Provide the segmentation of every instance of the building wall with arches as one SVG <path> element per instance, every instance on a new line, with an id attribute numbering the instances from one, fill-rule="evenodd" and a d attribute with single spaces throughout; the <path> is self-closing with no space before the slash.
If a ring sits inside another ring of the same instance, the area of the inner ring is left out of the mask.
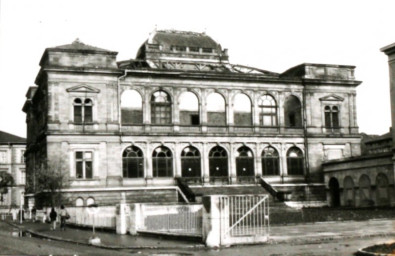
<path id="1" fill-rule="evenodd" d="M 383 154 L 366 155 L 350 159 L 329 161 L 323 164 L 323 168 L 325 175 L 325 182 L 327 189 L 327 196 L 328 204 L 332 206 L 364 207 L 379 206 L 395 206 L 395 200 L 394 177 L 392 153 L 385 153 Z"/>

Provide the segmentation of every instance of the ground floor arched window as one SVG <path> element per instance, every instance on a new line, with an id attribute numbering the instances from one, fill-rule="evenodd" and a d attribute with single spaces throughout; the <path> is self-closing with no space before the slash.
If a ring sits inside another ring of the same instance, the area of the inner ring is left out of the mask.
<path id="1" fill-rule="evenodd" d="M 129 146 L 124 150 L 122 158 L 123 164 L 123 177 L 126 178 L 140 178 L 144 177 L 144 156 L 142 150 L 137 147 L 133 146 Z"/>
<path id="2" fill-rule="evenodd" d="M 184 148 L 181 154 L 181 159 L 182 177 L 190 178 L 195 177 L 201 177 L 201 159 L 199 150 L 194 147 L 190 146 L 185 148 Z"/>
<path id="3" fill-rule="evenodd" d="M 371 206 L 373 205 L 373 201 L 371 199 L 371 185 L 369 177 L 366 175 L 362 175 L 359 180 L 359 206 Z"/>
<path id="4" fill-rule="evenodd" d="M 350 176 L 346 176 L 344 180 L 344 205 L 347 206 L 355 206 L 355 199 L 354 184 L 353 180 Z"/>
<path id="5" fill-rule="evenodd" d="M 153 176 L 156 177 L 173 177 L 173 159 L 171 151 L 167 147 L 161 146 L 156 148 L 153 152 L 152 156 Z"/>
<path id="6" fill-rule="evenodd" d="M 215 146 L 217 147 L 212 148 L 209 153 L 209 171 L 210 177 L 227 177 L 228 175 L 228 158 L 227 153 L 225 149 L 219 146 Z"/>
<path id="7" fill-rule="evenodd" d="M 289 149 L 287 153 L 287 165 L 288 175 L 303 175 L 304 173 L 304 160 L 303 153 L 300 149 L 296 147 L 293 147 Z"/>
<path id="8" fill-rule="evenodd" d="M 262 152 L 262 172 L 264 176 L 275 175 L 279 175 L 279 156 L 278 151 L 274 148 L 270 146 L 265 148 Z"/>
<path id="9" fill-rule="evenodd" d="M 384 173 L 379 173 L 376 178 L 376 187 L 377 185 L 376 194 L 376 202 L 378 206 L 386 206 L 390 204 L 389 189 L 389 184 L 387 175 L 383 174 Z"/>
<path id="10" fill-rule="evenodd" d="M 244 146 L 238 149 L 236 155 L 236 174 L 238 177 L 249 176 L 254 176 L 254 156 L 252 152 L 248 147 Z"/>
<path id="11" fill-rule="evenodd" d="M 336 178 L 332 177 L 329 182 L 330 201 L 330 206 L 332 207 L 336 207 L 340 206 L 340 188 L 338 180 Z"/>

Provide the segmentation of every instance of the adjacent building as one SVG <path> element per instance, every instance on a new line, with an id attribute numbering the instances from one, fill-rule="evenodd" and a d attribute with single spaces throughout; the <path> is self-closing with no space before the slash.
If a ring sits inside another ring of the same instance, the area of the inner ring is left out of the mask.
<path id="1" fill-rule="evenodd" d="M 70 44 L 45 49 L 40 62 L 41 68 L 33 86 L 29 88 L 23 109 L 27 117 L 27 175 L 34 176 L 35 167 L 50 159 L 59 159 L 65 163 L 65 170 L 70 180 L 70 187 L 63 191 L 68 195 L 71 204 L 84 205 L 92 201 L 103 205 L 117 203 L 123 192 L 129 202 L 178 201 L 181 194 L 175 179 L 180 177 L 193 191 L 203 194 L 212 188 L 258 188 L 257 181 L 261 177 L 274 188 L 288 193 L 290 201 L 295 190 L 302 191 L 304 195 L 323 192 L 325 187 L 322 163 L 327 160 L 360 155 L 360 138 L 356 117 L 356 88 L 361 82 L 354 79 L 355 66 L 304 63 L 281 73 L 230 63 L 227 50 L 204 33 L 165 30 L 152 32 L 139 49 L 136 58 L 117 62 L 116 52 L 87 45 L 77 40 Z"/>
<path id="2" fill-rule="evenodd" d="M 23 196 L 25 189 L 25 165 L 24 156 L 26 145 L 26 140 L 23 138 L 1 131 L 0 132 L 0 173 L 4 172 L 10 174 L 13 178 L 14 183 L 12 187 L 10 187 L 2 191 L 8 193 L 4 193 L 0 199 L 0 210 L 8 210 L 11 208 L 19 208 L 22 202 L 23 205 Z"/>

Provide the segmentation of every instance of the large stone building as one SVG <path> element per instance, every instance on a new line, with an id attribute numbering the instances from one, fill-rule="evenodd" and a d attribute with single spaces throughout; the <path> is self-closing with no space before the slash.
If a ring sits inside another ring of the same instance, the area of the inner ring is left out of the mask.
<path id="1" fill-rule="evenodd" d="M 1 131 L 0 132 L 0 179 L 3 179 L 2 173 L 6 173 L 12 176 L 14 184 L 12 186 L 5 189 L 1 192 L 7 192 L 2 195 L 0 202 L 0 210 L 5 210 L 7 211 L 11 208 L 19 208 L 22 202 L 23 205 L 23 194 L 25 190 L 25 167 L 24 154 L 26 146 L 26 140 L 23 138 Z M 10 184 L 3 182 L 5 186 Z M 4 182 L 6 179 L 4 177 Z M 2 183 L 0 180 L 0 184 Z"/>
<path id="2" fill-rule="evenodd" d="M 34 175 L 34 167 L 49 159 L 63 159 L 71 182 L 69 189 L 65 190 L 75 204 L 86 204 L 87 200 L 94 201 L 100 204 L 114 204 L 120 197 L 120 192 L 125 192 L 127 201 L 177 201 L 180 191 L 174 178 L 180 177 L 189 184 L 193 192 L 203 194 L 213 188 L 254 188 L 259 176 L 276 189 L 291 192 L 296 188 L 302 189 L 314 187 L 323 188 L 323 173 L 321 164 L 324 160 L 360 155 L 360 139 L 356 117 L 356 87 L 361 83 L 354 78 L 354 66 L 318 64 L 305 63 L 280 73 L 230 63 L 227 49 L 222 49 L 220 45 L 204 33 L 173 31 L 154 31 L 139 49 L 136 58 L 117 62 L 117 52 L 102 49 L 84 44 L 77 40 L 70 44 L 46 49 L 40 61 L 41 68 L 35 82 L 37 86 L 30 87 L 23 110 L 27 113 L 27 163 L 28 175 Z"/>

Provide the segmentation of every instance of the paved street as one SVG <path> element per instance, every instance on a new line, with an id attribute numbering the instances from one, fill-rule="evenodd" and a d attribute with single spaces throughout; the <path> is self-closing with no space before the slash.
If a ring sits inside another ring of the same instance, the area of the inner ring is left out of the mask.
<path id="1" fill-rule="evenodd" d="M 239 246 L 217 250 L 206 249 L 199 243 L 180 240 L 167 240 L 154 237 L 146 237 L 142 236 L 136 237 L 128 235 L 121 236 L 106 232 L 97 232 L 103 241 L 104 249 L 70 242 L 86 243 L 91 234 L 91 230 L 85 230 L 69 228 L 65 231 L 49 231 L 49 224 L 25 222 L 22 228 L 31 230 L 47 239 L 43 239 L 32 237 L 12 237 L 11 232 L 16 229 L 5 222 L 0 222 L 0 241 L 5 241 L 0 244 L 0 254 L 16 255 L 23 254 L 55 254 L 102 255 L 200 255 L 212 256 L 216 255 L 220 256 L 225 255 L 309 255 L 351 255 L 360 248 L 374 244 L 395 241 L 395 220 L 372 220 L 370 221 L 327 222 L 284 226 L 273 226 L 271 230 L 271 238 L 270 243 L 261 245 Z M 109 248 L 118 249 L 109 251 Z M 63 241 L 53 241 L 58 239 Z"/>

